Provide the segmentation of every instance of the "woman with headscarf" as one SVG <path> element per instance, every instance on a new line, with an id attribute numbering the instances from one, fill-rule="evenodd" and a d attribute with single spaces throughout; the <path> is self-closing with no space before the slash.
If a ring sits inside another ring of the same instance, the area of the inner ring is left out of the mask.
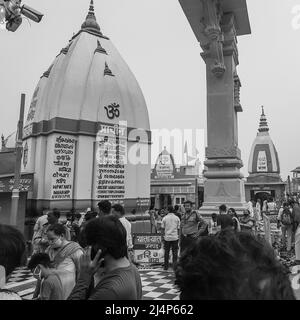
<path id="1" fill-rule="evenodd" d="M 48 228 L 47 232 L 47 236 L 50 246 L 46 249 L 46 253 L 49 254 L 50 258 L 54 265 L 58 269 L 67 270 L 74 273 L 76 280 L 79 272 L 80 259 L 84 252 L 81 246 L 77 243 L 72 241 L 68 241 L 65 236 L 65 228 L 60 224 L 54 224 Z"/>
<path id="2" fill-rule="evenodd" d="M 63 282 L 68 283 L 68 285 L 73 282 L 71 290 L 75 285 L 79 274 L 80 268 L 80 259 L 84 252 L 81 246 L 77 243 L 66 239 L 66 228 L 62 225 L 58 223 L 48 226 L 47 233 L 47 238 L 49 245 L 46 250 L 45 253 L 49 255 L 51 262 L 52 266 L 58 271 Z M 40 291 L 40 281 L 38 281 L 35 292 L 33 298 L 37 297 Z"/>

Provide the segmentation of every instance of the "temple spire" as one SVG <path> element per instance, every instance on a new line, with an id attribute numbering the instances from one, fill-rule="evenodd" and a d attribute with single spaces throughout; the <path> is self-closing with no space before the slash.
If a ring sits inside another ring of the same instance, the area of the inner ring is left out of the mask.
<path id="1" fill-rule="evenodd" d="M 260 107 L 262 108 L 262 113 L 260 119 L 259 127 L 258 131 L 261 132 L 268 132 L 269 130 L 267 121 L 264 111 L 264 106 Z"/>

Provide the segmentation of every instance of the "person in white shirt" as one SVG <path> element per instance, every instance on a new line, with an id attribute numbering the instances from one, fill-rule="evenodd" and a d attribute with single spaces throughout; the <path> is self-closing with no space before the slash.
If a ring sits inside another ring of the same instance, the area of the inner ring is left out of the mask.
<path id="1" fill-rule="evenodd" d="M 254 216 L 254 215 L 253 200 L 251 199 L 247 204 L 247 209 L 248 209 L 250 213 L 250 217 L 253 218 Z"/>
<path id="2" fill-rule="evenodd" d="M 180 219 L 174 214 L 174 210 L 172 206 L 168 206 L 168 209 L 166 210 L 167 214 L 162 220 L 161 229 L 162 227 L 161 232 L 164 242 L 164 247 L 165 251 L 164 258 L 164 270 L 168 270 L 169 266 L 169 256 L 170 250 L 172 247 L 173 264 L 173 268 L 174 268 L 178 258 L 178 247 L 179 237 L 180 223 Z"/>
<path id="3" fill-rule="evenodd" d="M 275 210 L 276 212 L 276 202 L 275 204 L 273 197 L 270 202 L 266 205 L 268 205 L 268 209 L 272 214 Z"/>
<path id="4" fill-rule="evenodd" d="M 258 198 L 257 200 L 255 209 L 256 219 L 258 221 L 262 220 L 261 213 L 261 200 Z"/>
<path id="5" fill-rule="evenodd" d="M 112 214 L 117 216 L 122 224 L 126 230 L 126 238 L 128 250 L 131 251 L 133 250 L 132 236 L 131 229 L 131 223 L 126 219 L 125 215 L 125 211 L 123 206 L 119 204 L 116 204 L 112 206 Z"/>

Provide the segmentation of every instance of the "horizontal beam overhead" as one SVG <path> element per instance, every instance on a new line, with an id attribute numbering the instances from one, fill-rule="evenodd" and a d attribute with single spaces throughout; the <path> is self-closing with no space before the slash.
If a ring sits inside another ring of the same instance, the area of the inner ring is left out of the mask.
<path id="1" fill-rule="evenodd" d="M 238 36 L 244 35 L 251 34 L 251 30 L 249 18 L 248 13 L 246 0 L 220 0 L 221 6 L 224 13 L 233 13 L 236 21 L 236 31 Z M 200 22 L 203 16 L 203 6 L 201 0 L 179 0 L 181 6 L 186 16 L 197 39 L 201 44 L 203 35 L 202 37 L 200 26 Z"/>

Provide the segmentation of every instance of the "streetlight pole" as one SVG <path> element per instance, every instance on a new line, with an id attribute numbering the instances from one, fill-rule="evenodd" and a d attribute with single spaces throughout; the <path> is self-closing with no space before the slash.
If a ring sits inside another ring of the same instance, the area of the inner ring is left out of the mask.
<path id="1" fill-rule="evenodd" d="M 19 195 L 20 191 L 19 189 L 20 185 L 21 165 L 22 154 L 23 146 L 22 148 L 23 126 L 24 117 L 25 99 L 26 95 L 22 93 L 21 95 L 21 99 L 20 114 L 18 124 L 17 138 L 16 145 L 16 153 L 15 172 L 13 188 L 12 192 L 11 213 L 10 220 L 10 224 L 13 226 L 17 226 L 18 209 L 19 201 Z"/>

